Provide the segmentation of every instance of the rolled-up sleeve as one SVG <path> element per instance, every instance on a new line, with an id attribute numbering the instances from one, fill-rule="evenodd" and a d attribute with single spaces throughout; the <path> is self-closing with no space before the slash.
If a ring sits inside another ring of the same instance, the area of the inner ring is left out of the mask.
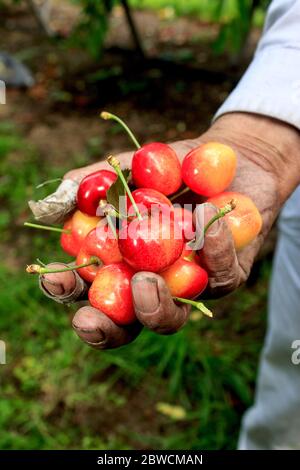
<path id="1" fill-rule="evenodd" d="M 246 112 L 262 114 L 276 118 L 289 123 L 300 129 L 300 0 L 273 0 L 268 10 L 263 34 L 256 51 L 253 60 L 237 86 L 216 113 L 214 119 L 225 113 L 234 112 Z"/>

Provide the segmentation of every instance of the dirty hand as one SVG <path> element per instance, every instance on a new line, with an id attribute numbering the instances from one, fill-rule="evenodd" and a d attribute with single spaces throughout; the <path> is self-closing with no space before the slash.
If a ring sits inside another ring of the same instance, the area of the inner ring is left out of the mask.
<path id="1" fill-rule="evenodd" d="M 238 168 L 236 177 L 229 190 L 240 192 L 249 196 L 257 206 L 263 218 L 263 226 L 260 234 L 253 242 L 241 251 L 236 252 L 231 234 L 224 219 L 218 220 L 207 232 L 201 256 L 203 265 L 209 274 L 209 283 L 205 295 L 211 297 L 223 296 L 235 289 L 247 279 L 255 257 L 274 221 L 280 208 L 300 181 L 300 159 L 295 155 L 300 149 L 300 139 L 298 131 L 285 123 L 259 115 L 243 113 L 232 113 L 220 117 L 207 132 L 197 139 L 172 143 L 181 161 L 188 151 L 202 143 L 210 141 L 217 141 L 230 145 L 238 154 Z M 86 306 L 78 310 L 73 319 L 73 326 L 78 335 L 87 343 L 96 348 L 101 349 L 119 347 L 133 340 L 144 326 L 160 334 L 170 334 L 176 332 L 188 320 L 189 310 L 188 305 L 176 306 L 163 280 L 159 275 L 147 272 L 139 272 L 132 278 L 132 290 L 138 323 L 125 328 L 116 325 L 106 316 L 94 308 Z M 76 286 L 76 276 L 69 273 L 44 274 L 43 285 L 52 296 L 71 294 Z M 104 161 L 84 168 L 71 171 L 65 175 L 65 179 L 78 182 L 88 173 L 108 166 Z M 199 204 L 193 215 L 199 219 L 198 228 L 212 217 L 216 210 L 212 205 L 204 204 L 204 219 L 198 216 L 203 209 Z M 130 167 L 131 153 L 118 155 L 123 167 Z M 183 203 L 189 203 L 187 194 Z"/>

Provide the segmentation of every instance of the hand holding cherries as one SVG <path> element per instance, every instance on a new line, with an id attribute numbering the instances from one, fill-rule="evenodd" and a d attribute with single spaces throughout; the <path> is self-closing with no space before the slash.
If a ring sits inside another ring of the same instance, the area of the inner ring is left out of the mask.
<path id="1" fill-rule="evenodd" d="M 56 227 L 52 230 L 61 231 L 61 246 L 65 252 L 76 258 L 74 266 L 58 269 L 47 268 L 38 264 L 27 266 L 27 272 L 41 274 L 74 270 L 90 285 L 88 296 L 91 306 L 99 310 L 118 325 L 130 325 L 136 321 L 131 288 L 131 279 L 137 272 L 146 271 L 159 274 L 165 281 L 175 302 L 190 304 L 209 316 L 213 316 L 203 303 L 194 300 L 208 287 L 209 275 L 201 264 L 197 251 L 201 249 L 207 229 L 220 218 L 224 217 L 232 234 L 236 250 L 242 249 L 256 238 L 262 227 L 261 215 L 251 199 L 242 194 L 226 190 L 233 180 L 236 172 L 237 160 L 236 154 L 229 146 L 216 142 L 205 143 L 189 152 L 181 164 L 174 150 L 168 145 L 156 142 L 141 146 L 126 125 L 117 117 L 104 111 L 102 118 L 115 120 L 122 124 L 133 140 L 137 148 L 132 160 L 131 177 L 127 171 L 121 169 L 119 161 L 114 157 L 107 158 L 112 170 L 99 170 L 88 175 L 80 183 L 77 195 L 77 209 L 65 223 L 62 229 Z M 172 205 L 177 196 L 190 191 L 202 197 L 201 202 L 208 201 L 219 209 L 197 236 L 190 210 Z M 52 228 L 28 223 L 24 225 L 48 229 Z"/>

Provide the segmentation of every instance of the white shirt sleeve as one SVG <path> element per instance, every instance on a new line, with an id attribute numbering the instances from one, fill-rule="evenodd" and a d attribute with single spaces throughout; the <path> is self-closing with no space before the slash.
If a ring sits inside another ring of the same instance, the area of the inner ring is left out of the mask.
<path id="1" fill-rule="evenodd" d="M 300 0 L 273 0 L 268 10 L 262 37 L 259 43 L 253 60 L 239 83 L 217 112 L 214 119 L 227 112 L 246 112 L 262 114 L 276 118 L 289 123 L 300 129 Z"/>

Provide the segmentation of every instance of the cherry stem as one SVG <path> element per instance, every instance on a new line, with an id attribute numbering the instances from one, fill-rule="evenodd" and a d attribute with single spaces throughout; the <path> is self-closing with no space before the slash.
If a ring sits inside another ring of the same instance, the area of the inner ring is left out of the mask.
<path id="1" fill-rule="evenodd" d="M 204 228 L 203 232 L 204 234 L 205 235 L 210 226 L 219 219 L 223 217 L 230 212 L 235 209 L 236 205 L 236 202 L 233 198 L 232 200 L 219 210 L 209 221 Z"/>
<path id="2" fill-rule="evenodd" d="M 61 273 L 75 270 L 93 265 L 100 265 L 101 261 L 100 261 L 99 257 L 91 256 L 89 262 L 78 265 L 66 267 L 66 268 L 57 269 L 53 268 L 53 269 L 42 266 L 38 264 L 27 265 L 26 272 L 30 274 L 38 274 L 57 273 Z"/>
<path id="3" fill-rule="evenodd" d="M 39 189 L 46 185 L 50 184 L 55 182 L 62 181 L 62 178 L 54 178 L 56 179 L 47 180 L 43 182 L 36 186 L 36 189 Z"/>
<path id="4" fill-rule="evenodd" d="M 122 217 L 121 215 L 112 205 L 108 204 L 109 203 L 105 200 L 103 199 L 99 201 L 99 206 L 105 215 L 106 216 L 108 215 L 115 218 L 122 219 Z"/>
<path id="5" fill-rule="evenodd" d="M 122 182 L 126 192 L 133 206 L 136 213 L 137 217 L 139 220 L 143 220 L 135 201 L 133 197 L 130 189 L 120 167 L 120 163 L 118 159 L 117 158 L 113 156 L 109 156 L 107 159 L 108 162 L 114 169 Z"/>
<path id="6" fill-rule="evenodd" d="M 33 228 L 40 229 L 62 233 L 71 234 L 71 230 L 58 227 L 42 225 L 37 224 L 33 223 L 25 222 L 24 225 L 25 226 Z"/>
<path id="7" fill-rule="evenodd" d="M 127 133 L 133 142 L 135 146 L 139 149 L 141 148 L 141 146 L 137 140 L 133 133 L 123 120 L 117 116 L 111 113 L 104 111 L 102 113 L 101 111 L 100 117 L 105 120 L 113 120 L 119 123 Z"/>
<path id="8" fill-rule="evenodd" d="M 116 240 L 118 238 L 117 235 L 116 228 L 114 223 L 110 215 L 108 214 L 106 214 L 106 218 L 109 226 Z"/>
<path id="9" fill-rule="evenodd" d="M 190 191 L 190 188 L 188 187 L 183 188 L 181 191 L 180 191 L 169 198 L 171 202 L 172 201 L 175 200 L 184 194 Z"/>
<path id="10" fill-rule="evenodd" d="M 187 304 L 192 306 L 203 313 L 205 315 L 211 318 L 213 317 L 213 313 L 205 306 L 203 302 L 197 301 L 192 300 L 178 297 L 173 297 L 174 300 L 182 303 Z"/>

